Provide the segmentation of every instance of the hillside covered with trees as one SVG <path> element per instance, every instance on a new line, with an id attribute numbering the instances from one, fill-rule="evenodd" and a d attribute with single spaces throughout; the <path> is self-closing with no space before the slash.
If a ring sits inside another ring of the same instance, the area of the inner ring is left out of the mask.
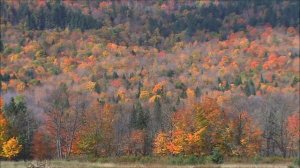
<path id="1" fill-rule="evenodd" d="M 96 157 L 143 156 L 191 156 L 197 158 L 211 156 L 213 162 L 221 163 L 223 158 L 238 157 L 299 157 L 299 94 L 300 88 L 299 63 L 299 1 L 258 0 L 254 1 L 191 1 L 174 0 L 144 1 L 127 0 L 121 1 L 91 0 L 57 0 L 53 1 L 39 0 L 28 1 L 16 0 L 5 0 L 1 2 L 0 81 L 1 86 L 0 139 L 0 159 L 64 159 L 85 156 Z"/>

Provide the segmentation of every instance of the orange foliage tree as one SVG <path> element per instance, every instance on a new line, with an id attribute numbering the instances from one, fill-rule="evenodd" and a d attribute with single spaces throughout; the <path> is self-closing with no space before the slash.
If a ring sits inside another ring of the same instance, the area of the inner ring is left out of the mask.
<path id="1" fill-rule="evenodd" d="M 287 122 L 287 128 L 289 140 L 288 150 L 290 150 L 290 153 L 293 154 L 297 154 L 297 150 L 299 149 L 299 144 L 300 138 L 299 140 L 300 134 L 299 126 L 300 126 L 299 122 L 300 118 L 299 117 L 299 113 L 295 113 L 289 116 L 288 115 Z"/>
<path id="2" fill-rule="evenodd" d="M 246 112 L 242 112 L 238 114 L 235 114 L 234 118 L 229 122 L 229 128 L 230 134 L 231 144 L 233 144 L 231 150 L 232 155 L 239 156 L 254 156 L 259 152 L 261 145 L 261 139 L 262 131 L 254 124 L 250 115 Z"/>
<path id="3" fill-rule="evenodd" d="M 202 142 L 201 138 L 206 128 L 204 127 L 197 127 L 195 124 L 193 112 L 192 110 L 186 110 L 180 110 L 175 113 L 172 117 L 173 129 L 169 132 L 167 133 L 159 132 L 154 141 L 154 153 L 160 155 L 173 154 L 171 155 L 184 154 L 188 154 L 201 155 L 201 148 Z"/>
<path id="4" fill-rule="evenodd" d="M 33 145 L 31 150 L 32 156 L 35 159 L 39 160 L 46 159 L 50 159 L 53 157 L 52 154 L 55 153 L 55 145 L 52 140 L 51 137 L 45 129 L 41 128 L 34 133 L 33 138 Z"/>
<path id="5" fill-rule="evenodd" d="M 134 130 L 130 133 L 129 142 L 126 146 L 125 144 L 125 151 L 123 151 L 127 154 L 142 155 L 144 151 L 145 139 L 145 131 L 143 130 Z"/>
<path id="6" fill-rule="evenodd" d="M 238 113 L 234 115 L 236 117 L 227 117 L 228 114 L 223 111 L 217 103 L 217 99 L 205 97 L 201 103 L 194 105 L 193 109 L 180 110 L 175 113 L 172 118 L 173 128 L 172 130 L 166 133 L 162 132 L 158 133 L 154 141 L 154 153 L 158 155 L 165 155 L 170 154 L 174 155 L 181 154 L 190 155 L 190 154 L 199 156 L 204 155 L 209 155 L 214 148 L 219 148 L 224 155 L 253 156 L 259 151 L 262 132 L 253 124 L 252 119 L 247 112 Z"/>

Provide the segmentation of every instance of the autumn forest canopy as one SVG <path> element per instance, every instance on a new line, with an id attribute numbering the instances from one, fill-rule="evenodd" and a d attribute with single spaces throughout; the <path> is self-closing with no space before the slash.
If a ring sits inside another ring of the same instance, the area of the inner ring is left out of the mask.
<path id="1" fill-rule="evenodd" d="M 299 11 L 300 1 L 259 0 L 249 1 L 232 1 L 138 0 L 109 1 L 105 0 L 5 0 L 0 3 L 1 18 L 0 61 L 0 159 L 12 160 L 35 159 L 64 159 L 84 157 L 155 156 L 163 157 L 174 156 L 187 156 L 197 158 L 208 157 L 213 163 L 221 163 L 224 159 L 233 157 L 246 158 L 271 157 L 296 158 L 299 154 L 299 94 L 300 88 L 299 63 Z"/>

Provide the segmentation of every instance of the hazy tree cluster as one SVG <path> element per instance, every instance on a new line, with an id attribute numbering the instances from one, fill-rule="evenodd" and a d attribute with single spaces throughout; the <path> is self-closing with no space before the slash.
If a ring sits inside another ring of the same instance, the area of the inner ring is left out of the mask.
<path id="1" fill-rule="evenodd" d="M 20 1 L 20 5 L 17 9 L 13 6 L 10 6 L 5 3 L 1 3 L 2 18 L 4 23 L 8 22 L 14 25 L 19 24 L 23 24 L 27 29 L 32 30 L 36 30 L 53 29 L 57 28 L 58 29 L 63 29 L 67 28 L 74 29 L 74 28 L 83 30 L 88 29 L 94 28 L 98 28 L 101 26 L 101 22 L 96 20 L 91 16 L 85 15 L 79 10 L 74 10 L 67 8 L 63 5 L 61 1 L 56 1 L 53 3 L 48 2 L 43 6 L 36 11 L 29 8 L 28 4 Z"/>
<path id="2" fill-rule="evenodd" d="M 125 1 L 119 2 L 111 1 L 64 1 L 59 0 L 55 1 L 34 1 L 30 4 L 20 1 L 14 2 L 18 5 L 3 2 L 1 5 L 2 16 L 4 23 L 10 23 L 14 25 L 23 24 L 30 30 L 59 29 L 79 29 L 84 30 L 101 28 L 110 34 L 104 38 L 109 41 L 117 43 L 124 43 L 127 45 L 137 45 L 152 46 L 162 48 L 167 48 L 169 44 L 174 45 L 175 42 L 186 40 L 194 40 L 195 35 L 197 40 L 205 41 L 209 39 L 205 35 L 206 32 L 212 32 L 219 33 L 220 38 L 226 38 L 229 33 L 246 30 L 247 25 L 256 26 L 261 26 L 267 24 L 274 26 L 283 26 L 287 27 L 300 25 L 298 16 L 299 12 L 299 1 L 288 1 L 288 2 L 260 0 L 250 1 L 239 1 L 229 2 L 223 1 L 217 2 L 211 1 L 181 1 L 175 0 L 165 1 L 151 1 L 147 2 L 141 1 Z M 145 5 L 149 6 L 144 10 Z"/>

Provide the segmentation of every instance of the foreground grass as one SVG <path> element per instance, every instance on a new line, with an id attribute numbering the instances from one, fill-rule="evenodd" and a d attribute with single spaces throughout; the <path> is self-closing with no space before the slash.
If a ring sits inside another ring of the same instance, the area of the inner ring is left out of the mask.
<path id="1" fill-rule="evenodd" d="M 254 168 L 299 168 L 292 162 L 296 159 L 287 159 L 279 158 L 275 157 L 254 159 L 248 158 L 234 158 L 226 159 L 224 164 L 219 164 L 221 165 L 214 164 L 207 159 L 201 159 L 197 162 L 190 162 L 181 158 L 175 157 L 137 157 L 133 156 L 129 157 L 102 158 L 94 159 L 90 161 L 87 161 L 87 158 L 77 158 L 77 160 L 65 161 L 67 160 L 56 160 L 37 162 L 39 161 L 0 161 L 0 168 L 106 168 L 104 167 L 111 168 L 115 167 L 118 168 L 136 168 L 140 167 L 153 168 L 167 168 L 171 167 L 190 168 Z"/>
<path id="2" fill-rule="evenodd" d="M 137 168 L 141 167 L 146 168 L 169 168 L 173 167 L 184 168 L 288 168 L 292 167 L 288 164 L 257 164 L 259 165 L 253 164 L 226 164 L 216 165 L 212 164 L 202 165 L 172 165 L 150 164 L 123 164 L 117 163 L 119 164 L 111 163 L 93 163 L 89 162 L 67 161 L 48 161 L 46 165 L 38 167 L 30 167 L 28 162 L 25 162 L 21 161 L 17 162 L 5 161 L 6 162 L 1 162 L 1 168 L 115 168 Z"/>

